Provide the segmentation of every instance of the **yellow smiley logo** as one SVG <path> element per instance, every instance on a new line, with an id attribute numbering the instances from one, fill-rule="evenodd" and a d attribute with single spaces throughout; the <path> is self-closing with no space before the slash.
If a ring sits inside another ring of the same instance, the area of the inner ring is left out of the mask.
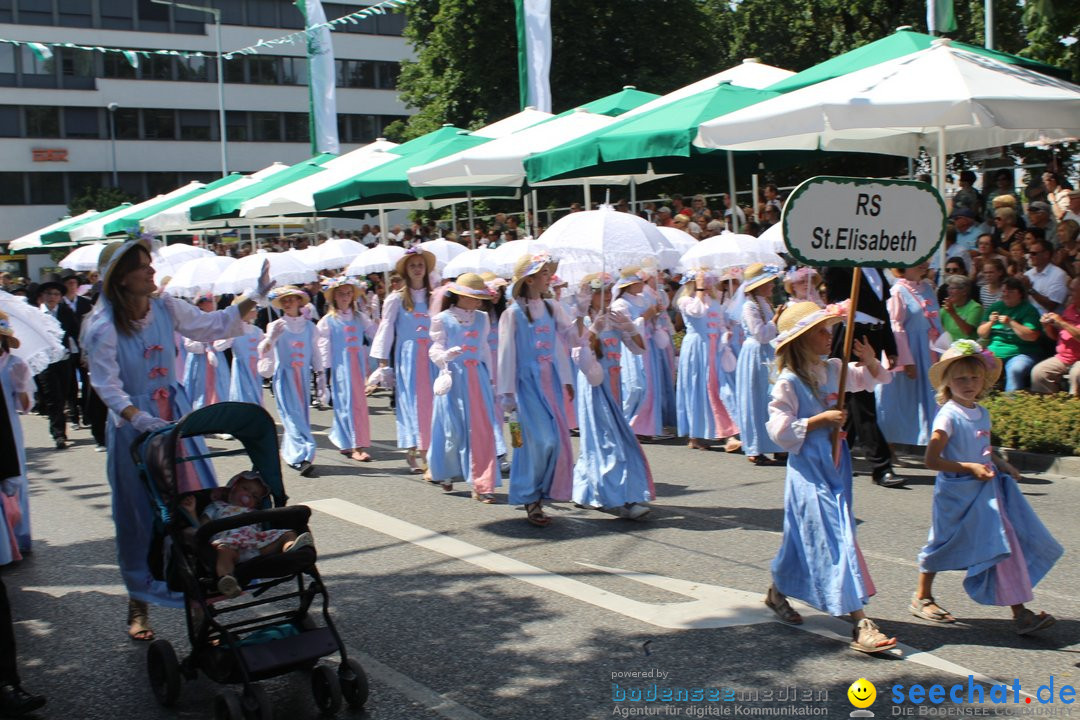
<path id="1" fill-rule="evenodd" d="M 876 689 L 873 684 L 864 678 L 860 678 L 848 688 L 848 696 L 849 700 L 854 707 L 862 709 L 866 708 L 873 704 L 876 697 Z"/>

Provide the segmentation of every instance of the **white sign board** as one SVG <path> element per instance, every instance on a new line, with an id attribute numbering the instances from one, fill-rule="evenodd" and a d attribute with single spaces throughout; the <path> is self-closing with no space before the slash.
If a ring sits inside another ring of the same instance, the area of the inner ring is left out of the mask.
<path id="1" fill-rule="evenodd" d="M 814 177 L 795 188 L 785 205 L 781 219 L 785 244 L 790 254 L 803 264 L 814 266 L 851 266 L 912 267 L 929 259 L 943 238 L 946 225 L 946 208 L 937 190 L 925 183 L 913 181 L 879 180 L 839 177 Z"/>

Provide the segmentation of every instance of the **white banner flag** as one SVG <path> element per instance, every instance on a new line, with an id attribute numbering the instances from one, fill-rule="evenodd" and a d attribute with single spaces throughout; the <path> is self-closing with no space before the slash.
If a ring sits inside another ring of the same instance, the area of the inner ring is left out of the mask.
<path id="1" fill-rule="evenodd" d="M 552 54 L 552 43 L 550 13 L 550 0 L 516 0 L 520 91 L 522 107 L 531 106 L 542 111 L 551 112 L 552 100 L 549 77 Z"/>
<path id="2" fill-rule="evenodd" d="M 311 145 L 313 154 L 325 152 L 336 153 L 340 152 L 336 112 L 336 75 L 331 33 L 320 0 L 295 0 L 295 4 L 304 16 L 307 33 L 307 44 L 310 110 L 309 115 Z"/>

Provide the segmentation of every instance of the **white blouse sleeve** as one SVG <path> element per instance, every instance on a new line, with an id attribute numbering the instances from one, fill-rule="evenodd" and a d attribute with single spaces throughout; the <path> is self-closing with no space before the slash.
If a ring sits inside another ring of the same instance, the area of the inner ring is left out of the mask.
<path id="1" fill-rule="evenodd" d="M 331 347 L 331 332 L 328 323 L 328 315 L 320 319 L 316 325 L 314 333 L 316 350 L 315 355 L 317 359 L 317 364 L 320 371 L 328 369 L 332 366 Z"/>
<path id="2" fill-rule="evenodd" d="M 598 362 L 594 352 L 589 343 L 586 343 L 573 348 L 572 353 L 572 357 L 575 363 L 586 379 L 591 386 L 599 386 L 603 381 L 604 375 L 602 366 Z"/>
<path id="3" fill-rule="evenodd" d="M 900 370 L 906 365 L 914 364 L 909 341 L 905 326 L 905 322 L 907 318 L 907 311 L 906 304 L 899 294 L 906 291 L 899 284 L 892 288 L 890 296 L 887 301 L 887 307 L 893 334 L 896 342 L 897 350 L 896 370 Z"/>
<path id="4" fill-rule="evenodd" d="M 680 298 L 677 302 L 677 309 L 684 315 L 690 317 L 706 317 L 710 309 L 708 303 L 697 298 L 695 292 L 691 295 L 687 295 Z"/>
<path id="5" fill-rule="evenodd" d="M 115 414 L 117 426 L 125 422 L 120 415 L 123 410 L 132 405 L 129 394 L 125 391 L 120 376 L 120 369 L 117 361 L 118 343 L 116 327 L 103 313 L 95 319 L 88 335 L 93 352 L 88 353 L 91 384 L 104 404 Z"/>
<path id="6" fill-rule="evenodd" d="M 872 391 L 876 385 L 890 384 L 894 374 L 887 370 L 881 363 L 877 363 L 878 369 L 878 375 L 872 374 L 866 366 L 859 365 L 855 362 L 849 362 L 845 392 Z M 831 358 L 830 362 L 838 365 L 843 361 L 838 358 Z"/>
<path id="7" fill-rule="evenodd" d="M 272 377 L 276 369 L 276 357 L 275 348 L 276 338 L 274 337 L 275 329 L 284 325 L 285 321 L 284 316 L 271 322 L 267 326 L 266 331 L 258 346 L 258 350 L 259 358 L 257 364 L 257 370 L 260 375 L 267 378 Z"/>
<path id="8" fill-rule="evenodd" d="M 494 374 L 494 360 L 492 356 L 490 344 L 488 338 L 490 331 L 490 320 L 486 311 L 480 310 L 476 312 L 475 326 L 479 333 L 477 344 L 478 348 L 479 360 L 488 367 L 489 374 Z"/>
<path id="9" fill-rule="evenodd" d="M 443 325 L 442 312 L 432 317 L 429 328 L 429 334 L 431 341 L 431 345 L 429 349 L 429 357 L 432 362 L 441 369 L 446 367 L 447 363 L 447 348 L 445 344 L 446 338 L 446 332 Z"/>
<path id="10" fill-rule="evenodd" d="M 205 342 L 241 335 L 245 324 L 239 313 L 239 306 L 235 305 L 225 309 L 212 312 L 204 312 L 186 302 L 176 299 L 165 292 L 161 297 L 172 319 L 174 330 L 187 338 Z"/>
<path id="11" fill-rule="evenodd" d="M 195 354 L 204 354 L 207 350 L 207 343 L 189 339 L 185 337 L 182 341 L 185 349 L 190 353 Z"/>
<path id="12" fill-rule="evenodd" d="M 763 344 L 770 342 L 777 336 L 778 332 L 775 323 L 770 319 L 767 323 L 764 318 L 762 305 L 757 297 L 749 297 L 742 307 L 742 317 L 749 336 Z"/>
<path id="13" fill-rule="evenodd" d="M 516 369 L 515 324 L 516 313 L 509 308 L 500 316 L 499 327 L 498 354 L 498 365 L 497 394 L 502 395 L 514 395 L 516 391 Z"/>
<path id="14" fill-rule="evenodd" d="M 382 316 L 379 326 L 372 343 L 371 356 L 377 360 L 390 361 L 394 341 L 396 318 L 402 306 L 401 293 L 395 292 L 385 300 L 382 310 Z"/>
<path id="15" fill-rule="evenodd" d="M 228 338 L 215 341 L 212 345 L 212 350 L 219 352 L 223 352 L 233 346 L 235 338 Z"/>
<path id="16" fill-rule="evenodd" d="M 798 418 L 798 399 L 789 379 L 782 376 L 774 385 L 771 393 L 772 399 L 769 405 L 769 418 L 766 424 L 766 429 L 770 438 L 786 452 L 798 453 L 805 439 L 808 418 Z"/>

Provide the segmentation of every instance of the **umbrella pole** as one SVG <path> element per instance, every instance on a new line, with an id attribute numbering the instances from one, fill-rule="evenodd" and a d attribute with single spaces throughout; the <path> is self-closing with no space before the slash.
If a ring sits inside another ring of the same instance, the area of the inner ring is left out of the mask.
<path id="1" fill-rule="evenodd" d="M 380 232 L 380 243 L 384 245 L 387 244 L 387 230 L 385 224 L 385 211 L 381 204 L 378 208 L 378 213 Z"/>
<path id="2" fill-rule="evenodd" d="M 525 230 L 527 235 L 533 236 L 533 233 L 529 217 L 529 200 L 530 198 L 529 193 L 525 192 L 522 196 L 524 223 Z"/>
<path id="3" fill-rule="evenodd" d="M 531 196 L 532 222 L 534 226 L 534 237 L 539 235 L 539 224 L 538 191 L 534 189 L 530 192 Z"/>
<path id="4" fill-rule="evenodd" d="M 474 208 L 471 190 L 467 194 L 468 217 L 470 236 L 470 249 L 476 249 L 475 227 Z"/>
<path id="5" fill-rule="evenodd" d="M 636 180 L 632 177 L 629 183 L 630 205 L 630 210 L 632 214 L 637 214 L 636 186 Z"/>
<path id="6" fill-rule="evenodd" d="M 249 225 L 250 237 L 252 248 L 253 254 L 256 250 L 256 242 L 254 222 L 250 222 Z M 240 247 L 239 244 L 238 242 L 238 247 Z"/>
<path id="7" fill-rule="evenodd" d="M 944 127 L 939 127 L 938 130 L 938 187 L 943 203 L 945 199 L 946 171 L 945 136 Z M 947 251 L 945 242 L 941 242 L 940 256 L 939 273 L 943 273 L 947 260 L 946 256 Z"/>
<path id="8" fill-rule="evenodd" d="M 457 218 L 456 203 L 452 203 L 450 207 L 451 207 L 451 214 L 452 232 L 457 233 Z"/>
<path id="9" fill-rule="evenodd" d="M 735 179 L 733 154 L 730 150 L 726 152 L 727 168 L 729 184 L 729 188 L 732 216 L 732 231 L 738 233 L 740 229 L 737 210 L 738 206 L 736 192 L 736 184 Z"/>
<path id="10" fill-rule="evenodd" d="M 846 378 L 850 356 L 854 338 L 854 325 L 856 310 L 861 283 L 862 273 L 860 267 L 853 267 L 853 274 L 850 295 L 850 305 L 847 316 L 844 339 L 843 352 L 838 385 L 837 409 L 844 410 Z M 839 428 L 832 431 L 833 457 L 835 466 L 839 466 L 840 460 L 840 450 L 841 432 Z"/>
<path id="11" fill-rule="evenodd" d="M 584 208 L 586 211 L 591 210 L 591 186 L 588 180 L 583 183 L 584 203 Z"/>

